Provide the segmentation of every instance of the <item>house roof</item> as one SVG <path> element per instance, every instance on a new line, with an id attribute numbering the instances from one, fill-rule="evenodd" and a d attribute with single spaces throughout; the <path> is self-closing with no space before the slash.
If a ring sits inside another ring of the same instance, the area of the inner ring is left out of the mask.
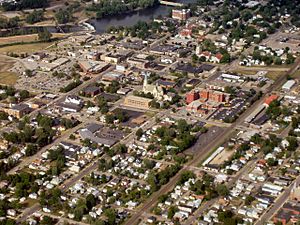
<path id="1" fill-rule="evenodd" d="M 268 97 L 267 97 L 264 102 L 265 104 L 270 105 L 271 101 L 272 103 L 273 101 L 278 99 L 278 96 L 276 95 L 272 95 Z"/>
<path id="2" fill-rule="evenodd" d="M 203 72 L 203 68 L 199 67 L 195 67 L 190 64 L 181 64 L 183 65 L 178 65 L 176 69 L 180 71 L 181 71 L 194 74 L 201 73 Z"/>
<path id="3" fill-rule="evenodd" d="M 12 106 L 12 109 L 18 111 L 20 111 L 28 109 L 30 107 L 26 104 L 19 104 Z"/>
<path id="4" fill-rule="evenodd" d="M 100 88 L 95 86 L 90 86 L 86 87 L 83 91 L 83 92 L 88 93 L 92 93 L 96 92 L 100 90 Z"/>

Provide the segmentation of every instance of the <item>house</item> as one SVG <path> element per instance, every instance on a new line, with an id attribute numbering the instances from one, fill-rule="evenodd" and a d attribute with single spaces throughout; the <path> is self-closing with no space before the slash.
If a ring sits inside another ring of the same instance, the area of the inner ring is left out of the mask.
<path id="1" fill-rule="evenodd" d="M 57 106 L 63 110 L 61 111 L 73 113 L 79 112 L 82 109 L 83 105 L 83 100 L 77 96 L 73 95 L 68 95 L 70 96 L 66 96 L 65 100 L 61 102 L 57 103 Z"/>
<path id="2" fill-rule="evenodd" d="M 210 61 L 214 63 L 220 63 L 223 57 L 224 56 L 220 53 L 215 54 L 214 56 L 212 56 Z"/>
<path id="3" fill-rule="evenodd" d="M 276 222 L 280 222 L 284 225 L 289 223 L 294 218 L 298 220 L 300 219 L 300 204 L 296 202 L 291 201 L 286 203 L 285 203 L 276 215 L 274 216 L 273 220 L 276 224 Z"/>

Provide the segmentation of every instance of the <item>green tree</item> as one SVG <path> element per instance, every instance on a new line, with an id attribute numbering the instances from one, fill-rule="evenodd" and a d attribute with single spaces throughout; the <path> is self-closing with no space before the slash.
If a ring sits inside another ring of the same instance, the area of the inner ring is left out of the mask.
<path id="1" fill-rule="evenodd" d="M 219 195 L 222 196 L 227 196 L 229 193 L 229 191 L 226 185 L 222 184 L 218 184 L 220 185 L 217 185 L 216 189 Z"/>
<path id="2" fill-rule="evenodd" d="M 60 9 L 56 14 L 55 12 L 55 17 L 58 23 L 61 24 L 65 24 L 71 21 L 72 17 L 71 12 L 68 10 L 64 10 Z"/>
<path id="3" fill-rule="evenodd" d="M 144 129 L 140 128 L 136 131 L 136 135 L 138 138 L 142 138 L 141 137 L 143 134 L 143 130 Z"/>
<path id="4" fill-rule="evenodd" d="M 178 208 L 174 206 L 171 206 L 168 211 L 168 219 L 172 219 L 177 211 L 178 211 Z"/>
<path id="5" fill-rule="evenodd" d="M 40 222 L 41 225 L 52 225 L 56 224 L 55 219 L 54 221 L 51 217 L 47 216 L 43 216 L 42 220 Z"/>
<path id="6" fill-rule="evenodd" d="M 30 156 L 34 155 L 37 151 L 38 150 L 37 146 L 32 144 L 28 144 L 25 150 L 25 154 L 26 156 Z"/>
<path id="7" fill-rule="evenodd" d="M 21 101 L 22 100 L 23 100 L 29 97 L 30 95 L 30 93 L 26 90 L 21 90 L 19 93 Z"/>
<path id="8" fill-rule="evenodd" d="M 41 10 L 34 10 L 33 12 L 29 14 L 26 18 L 26 22 L 30 24 L 32 24 L 42 21 L 44 18 L 44 12 Z"/>
<path id="9" fill-rule="evenodd" d="M 104 215 L 107 217 L 107 221 L 109 225 L 113 225 L 116 224 L 116 212 L 113 208 L 109 208 L 104 211 Z"/>
<path id="10" fill-rule="evenodd" d="M 38 39 L 43 42 L 49 42 L 51 40 L 52 34 L 46 29 L 41 30 L 43 31 L 38 32 Z"/>

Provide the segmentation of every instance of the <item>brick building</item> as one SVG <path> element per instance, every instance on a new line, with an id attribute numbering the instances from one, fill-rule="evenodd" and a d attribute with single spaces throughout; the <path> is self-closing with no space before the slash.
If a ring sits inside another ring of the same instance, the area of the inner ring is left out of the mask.
<path id="1" fill-rule="evenodd" d="M 182 20 L 186 20 L 191 16 L 190 12 L 190 9 L 180 9 L 182 10 L 173 9 L 172 12 L 172 17 L 173 19 Z"/>
<path id="2" fill-rule="evenodd" d="M 189 104 L 194 101 L 199 99 L 200 95 L 199 97 L 199 92 L 197 91 L 192 91 L 186 94 L 186 103 Z"/>
<path id="3" fill-rule="evenodd" d="M 230 95 L 229 94 L 218 91 L 209 90 L 205 89 L 204 89 L 200 91 L 200 99 L 207 101 L 220 102 L 218 103 L 224 102 L 228 102 L 229 100 Z"/>

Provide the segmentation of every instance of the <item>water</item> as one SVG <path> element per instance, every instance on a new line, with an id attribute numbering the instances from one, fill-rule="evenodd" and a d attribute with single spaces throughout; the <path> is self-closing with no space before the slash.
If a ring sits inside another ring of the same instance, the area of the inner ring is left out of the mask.
<path id="1" fill-rule="evenodd" d="M 97 33 L 104 33 L 109 27 L 114 26 L 116 27 L 121 26 L 131 26 L 135 25 L 138 21 L 143 21 L 147 22 L 151 21 L 155 18 L 168 16 L 170 14 L 173 7 L 172 7 L 161 5 L 158 6 L 138 11 L 120 15 L 103 18 L 99 20 L 94 19 L 90 21 L 93 25 L 95 28 Z M 194 3 L 198 0 L 178 0 L 175 2 L 186 3 Z"/>

